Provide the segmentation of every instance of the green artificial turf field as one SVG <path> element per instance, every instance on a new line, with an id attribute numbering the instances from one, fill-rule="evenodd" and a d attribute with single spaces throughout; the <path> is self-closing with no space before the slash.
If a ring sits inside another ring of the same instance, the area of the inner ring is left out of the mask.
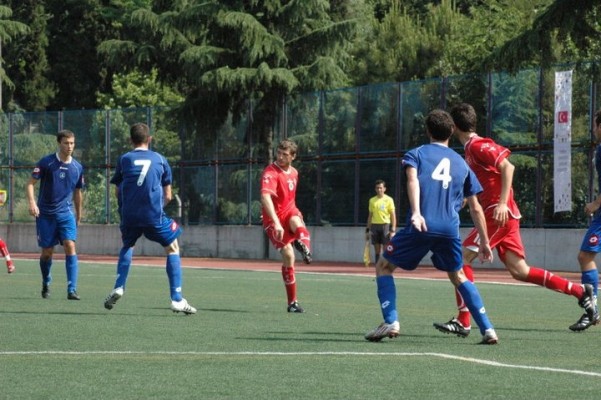
<path id="1" fill-rule="evenodd" d="M 382 322 L 372 277 L 297 273 L 299 300 L 307 313 L 288 315 L 280 273 L 209 269 L 184 269 L 184 297 L 200 311 L 191 317 L 170 312 L 166 271 L 159 267 L 133 266 L 124 296 L 111 311 L 103 309 L 103 300 L 113 287 L 115 266 L 80 262 L 79 301 L 66 301 L 64 262 L 54 262 L 51 298 L 45 300 L 40 297 L 41 280 L 37 262 L 17 260 L 17 273 L 0 276 L 0 399 L 371 399 L 415 399 L 450 398 L 491 399 L 594 399 L 601 393 L 601 364 L 599 357 L 601 327 L 593 327 L 582 333 L 573 333 L 566 328 L 582 314 L 574 298 L 531 286 L 484 284 L 478 285 L 501 342 L 495 346 L 479 345 L 480 335 L 475 328 L 466 340 L 433 330 L 432 322 L 444 322 L 455 314 L 454 294 L 449 281 L 396 279 L 401 329 L 401 337 L 372 344 L 362 339 L 365 332 Z M 398 270 L 397 278 L 411 276 Z"/>

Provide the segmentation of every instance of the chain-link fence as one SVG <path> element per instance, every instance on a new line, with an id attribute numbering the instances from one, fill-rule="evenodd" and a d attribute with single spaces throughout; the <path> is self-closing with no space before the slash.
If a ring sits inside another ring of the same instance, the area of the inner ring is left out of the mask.
<path id="1" fill-rule="evenodd" d="M 582 227 L 588 222 L 581 211 L 591 192 L 594 173 L 590 165 L 594 148 L 591 117 L 600 102 L 598 88 L 600 78 L 597 64 L 562 65 L 549 70 L 531 69 L 512 74 L 496 73 L 374 85 L 302 94 L 287 97 L 278 113 L 278 121 L 273 128 L 274 145 L 283 137 L 291 138 L 300 145 L 295 165 L 300 175 L 297 202 L 308 224 L 350 226 L 366 224 L 368 198 L 374 195 L 374 181 L 381 178 L 387 182 L 388 194 L 394 197 L 399 218 L 404 219 L 408 205 L 405 192 L 405 178 L 400 167 L 401 156 L 409 149 L 426 142 L 423 120 L 433 108 L 447 108 L 459 102 L 470 102 L 479 114 L 478 132 L 512 149 L 511 161 L 516 165 L 514 190 L 523 215 L 522 227 Z M 115 200 L 108 182 L 119 155 L 129 150 L 129 124 L 141 121 L 151 125 L 153 137 L 152 148 L 168 157 L 173 169 L 176 200 L 169 205 L 168 213 L 185 224 L 260 224 L 260 174 L 267 161 L 260 157 L 261 137 L 254 127 L 253 107 L 249 100 L 248 113 L 241 119 L 229 120 L 216 129 L 184 120 L 178 110 L 155 108 L 92 110 L 5 114 L 0 121 L 0 188 L 8 191 L 8 201 L 0 213 L 0 219 L 9 222 L 30 222 L 24 187 L 35 164 L 43 155 L 56 151 L 55 133 L 62 128 L 76 132 L 76 158 L 84 165 L 86 182 L 84 223 L 118 223 Z M 572 112 L 572 212 L 553 213 L 553 151 L 554 71 L 574 70 Z M 456 140 L 452 144 L 461 154 L 462 148 Z M 466 214 L 461 217 L 468 224 L 469 220 Z"/>

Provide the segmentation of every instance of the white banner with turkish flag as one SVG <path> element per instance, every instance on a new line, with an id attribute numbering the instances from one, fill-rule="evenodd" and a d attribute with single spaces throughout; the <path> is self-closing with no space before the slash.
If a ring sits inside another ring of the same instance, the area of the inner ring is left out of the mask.
<path id="1" fill-rule="evenodd" d="M 554 212 L 571 211 L 572 207 L 571 162 L 571 131 L 572 109 L 572 71 L 555 72 L 555 84 L 554 139 Z"/>

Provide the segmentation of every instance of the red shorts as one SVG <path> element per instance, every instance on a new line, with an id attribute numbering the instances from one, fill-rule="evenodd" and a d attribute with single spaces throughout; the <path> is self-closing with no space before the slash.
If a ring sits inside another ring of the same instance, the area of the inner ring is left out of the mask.
<path id="1" fill-rule="evenodd" d="M 263 217 L 263 225 L 265 232 L 269 239 L 276 249 L 276 250 L 280 250 L 288 244 L 293 242 L 295 239 L 295 233 L 290 230 L 290 219 L 295 216 L 299 216 L 302 221 L 303 219 L 302 214 L 298 208 L 294 207 L 283 215 L 278 215 L 281 224 L 284 229 L 284 233 L 283 237 L 281 241 L 276 238 L 276 233 L 273 222 L 270 218 Z"/>
<path id="2" fill-rule="evenodd" d="M 486 220 L 487 226 L 487 231 L 489 238 L 491 248 L 496 249 L 500 259 L 504 262 L 506 253 L 508 249 L 520 257 L 525 259 L 525 251 L 520 233 L 520 224 L 519 219 L 510 218 L 504 227 L 499 227 L 492 219 L 487 216 Z M 474 228 L 464 240 L 463 245 L 464 247 L 476 252 L 478 251 L 480 240 L 477 229 Z"/>

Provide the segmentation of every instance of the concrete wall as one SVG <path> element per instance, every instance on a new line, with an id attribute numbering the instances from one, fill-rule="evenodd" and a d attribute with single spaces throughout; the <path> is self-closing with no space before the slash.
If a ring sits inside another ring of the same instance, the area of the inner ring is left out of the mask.
<path id="1" fill-rule="evenodd" d="M 267 259 L 280 260 L 279 253 L 266 243 L 262 228 L 258 226 L 186 226 L 180 239 L 181 255 L 188 257 L 207 257 L 224 258 Z M 522 236 L 527 252 L 527 262 L 531 265 L 557 271 L 580 271 L 576 258 L 585 229 L 522 229 Z M 364 227 L 329 227 L 310 227 L 315 262 L 324 261 L 362 262 L 364 243 Z M 79 227 L 78 240 L 78 253 L 83 254 L 117 255 L 121 246 L 119 227 L 112 225 L 83 225 Z M 14 253 L 27 252 L 39 252 L 36 239 L 35 224 L 6 224 L 0 226 L 0 236 L 6 240 L 10 251 Z M 161 246 L 142 237 L 134 250 L 136 255 L 160 256 L 164 254 Z M 492 267 L 503 268 L 496 255 Z M 429 255 L 423 260 L 423 264 L 430 264 Z M 462 229 L 462 238 L 467 233 L 468 229 Z"/>

